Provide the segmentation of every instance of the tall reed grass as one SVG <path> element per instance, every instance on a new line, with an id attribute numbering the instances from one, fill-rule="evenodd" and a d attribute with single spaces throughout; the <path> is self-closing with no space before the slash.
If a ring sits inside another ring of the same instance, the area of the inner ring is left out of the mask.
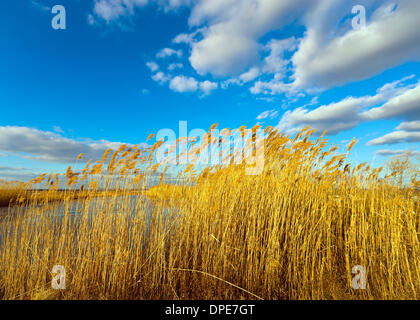
<path id="1" fill-rule="evenodd" d="M 354 166 L 322 137 L 315 140 L 307 127 L 293 139 L 270 127 L 265 129 L 264 168 L 259 175 L 246 175 L 247 164 L 233 161 L 233 154 L 228 154 L 228 161 L 202 169 L 191 165 L 180 167 L 154 161 L 163 140 L 146 149 L 124 146 L 111 155 L 109 150 L 101 161 L 89 162 L 82 172 L 74 173 L 69 166 L 66 179 L 67 190 L 62 202 L 50 202 L 47 193 L 13 209 L 1 225 L 0 240 L 0 297 L 4 299 L 420 299 L 419 199 L 415 192 L 419 182 L 414 178 L 410 187 L 399 188 L 391 183 L 392 175 L 384 176 L 379 168 L 371 168 L 365 164 Z M 67 279 L 65 291 L 51 289 L 52 269 L 55 264 L 65 266 Z M 352 289 L 352 267 L 356 265 L 365 266 L 367 279 L 366 291 Z M 207 143 L 197 144 L 187 138 L 177 141 L 187 152 L 200 153 Z M 59 186 L 58 176 L 42 176 L 31 184 L 48 183 L 51 193 Z M 87 192 L 87 199 L 75 199 L 70 196 L 82 188 Z M 177 185 L 164 184 L 167 175 L 177 176 Z M 251 139 L 243 148 L 252 152 L 255 139 Z M 144 192 L 142 188 L 151 184 L 151 176 L 157 185 Z M 104 190 L 105 197 L 93 196 L 98 189 Z"/>
<path id="2" fill-rule="evenodd" d="M 24 183 L 15 181 L 4 181 L 0 180 L 0 207 L 9 206 L 12 202 L 12 204 L 16 202 L 19 197 L 23 192 L 25 188 L 24 187 Z"/>

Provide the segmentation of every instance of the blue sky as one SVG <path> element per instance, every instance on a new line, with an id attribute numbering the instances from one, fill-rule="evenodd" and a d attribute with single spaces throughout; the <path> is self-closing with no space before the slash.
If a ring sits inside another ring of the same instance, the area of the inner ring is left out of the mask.
<path id="1" fill-rule="evenodd" d="M 148 0 L 5 0 L 6 10 L 0 10 L 0 33 L 3 45 L 0 54 L 0 178 L 26 179 L 44 171 L 62 171 L 81 151 L 95 158 L 108 147 L 116 149 L 123 143 L 144 143 L 149 134 L 168 127 L 178 133 L 178 121 L 188 121 L 188 129 L 201 128 L 206 130 L 215 122 L 221 127 L 237 128 L 243 125 L 250 127 L 256 124 L 276 126 L 290 134 L 309 124 L 319 132 L 328 129 L 328 139 L 343 146 L 355 136 L 359 142 L 352 151 L 351 159 L 359 162 L 368 161 L 379 166 L 388 156 L 408 150 L 419 152 L 420 132 L 420 18 L 420 3 L 414 0 L 394 1 L 360 0 L 356 1 L 304 0 Z M 62 5 L 66 10 L 66 30 L 54 30 L 50 22 L 55 15 L 50 10 L 55 5 Z M 366 11 L 366 25 L 354 28 L 352 8 L 362 4 Z"/>

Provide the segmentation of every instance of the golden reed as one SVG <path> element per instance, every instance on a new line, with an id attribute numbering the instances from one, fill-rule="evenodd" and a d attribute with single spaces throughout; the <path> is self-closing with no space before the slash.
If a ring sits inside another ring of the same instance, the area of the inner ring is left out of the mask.
<path id="1" fill-rule="evenodd" d="M 88 163 L 84 171 L 74 172 L 70 166 L 65 176 L 66 191 L 59 193 L 62 201 L 57 201 L 60 175 L 44 175 L 32 181 L 21 191 L 30 199 L 8 209 L 9 213 L 0 223 L 0 297 L 4 299 L 420 299 L 420 262 L 418 181 L 414 178 L 410 186 L 399 188 L 392 183 L 394 174 L 386 176 L 378 169 L 363 164 L 355 166 L 347 162 L 346 155 L 336 154 L 337 147 L 327 145 L 326 138 L 311 139 L 313 132 L 306 128 L 293 139 L 268 126 L 263 132 L 265 139 L 263 171 L 257 175 L 246 175 L 246 164 L 233 161 L 233 153 L 228 154 L 225 163 L 204 168 L 192 165 L 180 166 L 156 162 L 156 154 L 164 143 L 159 141 L 149 148 L 142 149 L 137 146 L 123 146 L 113 154 L 109 149 L 100 161 Z M 224 139 L 212 137 L 211 131 L 200 145 L 196 139 L 177 139 L 178 146 L 190 154 L 200 154 L 213 139 L 225 144 Z M 63 265 L 66 271 L 66 290 L 53 290 L 51 286 L 53 265 Z M 367 290 L 353 290 L 351 268 L 356 265 L 365 266 Z M 244 146 L 244 154 L 254 151 L 255 135 Z M 222 133 L 226 136 L 235 134 L 234 130 L 224 129 Z M 177 183 L 167 183 L 167 177 L 176 177 Z M 40 192 L 40 184 L 48 189 Z"/>

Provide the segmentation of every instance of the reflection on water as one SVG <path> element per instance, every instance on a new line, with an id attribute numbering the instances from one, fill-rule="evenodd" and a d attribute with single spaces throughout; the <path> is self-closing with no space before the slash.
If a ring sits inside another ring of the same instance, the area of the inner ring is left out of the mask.
<path id="1" fill-rule="evenodd" d="M 103 217 L 109 217 L 109 223 L 114 224 L 123 222 L 124 226 L 118 227 L 127 227 L 140 221 L 143 227 L 144 237 L 147 240 L 153 218 L 153 227 L 163 232 L 167 231 L 169 227 L 174 230 L 176 223 L 176 217 L 179 217 L 181 211 L 177 208 L 157 205 L 146 197 L 142 195 L 127 195 L 104 198 L 98 198 L 59 202 L 41 206 L 37 205 L 31 205 L 19 207 L 0 208 L 0 246 L 7 235 L 13 236 L 14 230 L 20 230 L 19 224 L 29 225 L 32 233 L 42 232 L 46 227 L 55 229 L 58 235 L 65 228 L 67 236 L 71 234 L 71 238 L 77 239 L 79 226 L 83 223 L 84 228 L 93 228 L 93 224 L 98 221 L 99 214 Z M 117 219 L 120 215 L 124 215 L 124 219 Z M 115 234 L 115 228 L 111 234 Z"/>

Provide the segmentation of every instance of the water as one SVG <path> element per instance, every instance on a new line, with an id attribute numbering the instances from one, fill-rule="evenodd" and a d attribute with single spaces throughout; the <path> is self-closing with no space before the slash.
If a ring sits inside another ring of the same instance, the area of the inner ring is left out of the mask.
<path id="1" fill-rule="evenodd" d="M 2 208 L 0 212 L 0 246 L 6 234 L 13 235 L 13 228 L 7 228 L 7 225 L 16 221 L 19 216 L 27 219 L 31 219 L 30 223 L 31 229 L 35 233 L 40 231 L 37 225 L 38 221 L 41 217 L 49 217 L 50 225 L 59 232 L 63 225 L 63 219 L 66 218 L 67 225 L 75 232 L 71 236 L 77 238 L 78 224 L 85 218 L 89 228 L 93 227 L 94 219 L 96 215 L 114 215 L 111 220 L 113 223 L 118 215 L 126 215 L 124 223 L 135 223 L 135 219 L 143 219 L 145 239 L 150 232 L 152 218 L 154 222 L 154 226 L 163 232 L 167 231 L 169 227 L 176 228 L 176 218 L 180 216 L 180 210 L 177 208 L 170 208 L 155 205 L 153 201 L 142 195 L 126 195 L 124 196 L 110 197 L 106 199 L 102 198 L 94 198 L 90 200 L 82 199 L 69 202 L 57 202 L 42 207 L 38 206 L 18 207 Z M 34 214 L 38 208 L 42 212 L 42 216 Z"/>

